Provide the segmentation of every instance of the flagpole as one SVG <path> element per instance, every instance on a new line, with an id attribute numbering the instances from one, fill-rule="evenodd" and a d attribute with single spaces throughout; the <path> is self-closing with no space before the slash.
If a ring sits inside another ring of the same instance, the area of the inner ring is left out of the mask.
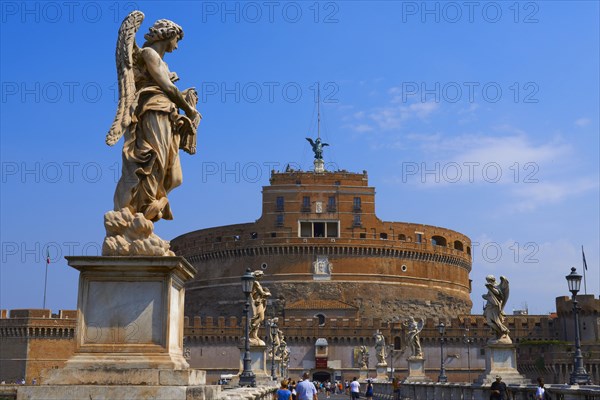
<path id="1" fill-rule="evenodd" d="M 50 260 L 49 256 L 49 252 L 47 249 L 47 254 L 45 272 L 45 279 L 44 288 L 43 305 L 43 309 L 46 309 L 46 298 L 47 284 L 48 266 Z"/>
<path id="2" fill-rule="evenodd" d="M 584 250 L 584 249 L 582 244 L 582 260 L 583 264 L 584 288 L 584 293 L 587 294 L 586 278 L 587 262 L 586 262 Z"/>

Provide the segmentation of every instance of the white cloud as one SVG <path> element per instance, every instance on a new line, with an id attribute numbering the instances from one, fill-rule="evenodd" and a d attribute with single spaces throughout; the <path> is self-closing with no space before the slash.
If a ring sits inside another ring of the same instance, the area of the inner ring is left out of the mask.
<path id="1" fill-rule="evenodd" d="M 419 143 L 423 155 L 427 157 L 424 161 L 405 161 L 402 165 L 402 182 L 416 184 L 418 188 L 435 189 L 451 185 L 477 185 L 481 186 L 504 185 L 500 193 L 510 196 L 505 206 L 500 207 L 504 213 L 525 212 L 533 211 L 540 207 L 563 202 L 570 198 L 598 189 L 599 185 L 597 177 L 586 176 L 574 179 L 565 175 L 573 156 L 572 146 L 556 138 L 544 143 L 534 143 L 521 131 L 509 126 L 499 126 L 494 129 L 513 133 L 503 136 L 488 136 L 477 134 L 466 134 L 449 138 L 438 133 L 426 135 L 413 134 L 405 135 L 407 140 Z"/>
<path id="2" fill-rule="evenodd" d="M 520 212 L 533 210 L 541 205 L 558 203 L 569 197 L 577 196 L 592 190 L 596 190 L 599 186 L 598 182 L 588 178 L 582 178 L 574 180 L 551 182 L 542 182 L 529 184 L 525 183 L 516 186 L 512 193 L 519 199 L 510 205 L 509 209 Z"/>
<path id="3" fill-rule="evenodd" d="M 582 127 L 588 126 L 591 122 L 591 119 L 583 117 L 578 119 L 573 123 L 577 126 Z"/>
<path id="4" fill-rule="evenodd" d="M 373 131 L 373 128 L 370 126 L 366 124 L 359 124 L 355 125 L 352 125 L 351 128 L 355 130 L 357 132 L 361 133 Z"/>

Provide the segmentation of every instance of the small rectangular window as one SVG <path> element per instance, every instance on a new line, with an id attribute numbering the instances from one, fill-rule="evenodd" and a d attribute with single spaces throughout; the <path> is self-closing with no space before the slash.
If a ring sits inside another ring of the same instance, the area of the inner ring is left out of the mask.
<path id="1" fill-rule="evenodd" d="M 421 244 L 423 241 L 423 233 L 419 232 L 414 233 L 416 234 L 416 238 L 415 242 Z"/>
<path id="2" fill-rule="evenodd" d="M 335 212 L 336 210 L 336 200 L 335 196 L 330 196 L 328 199 L 327 211 L 330 212 Z"/>
<path id="3" fill-rule="evenodd" d="M 282 214 L 278 214 L 276 218 L 276 226 L 280 227 L 284 225 L 284 215 Z"/>
<path id="4" fill-rule="evenodd" d="M 305 212 L 310 212 L 311 208 L 311 205 L 310 196 L 303 196 L 302 205 L 302 211 Z"/>
<path id="5" fill-rule="evenodd" d="M 359 197 L 354 197 L 353 202 L 353 209 L 355 212 L 360 211 L 361 211 L 362 207 L 361 206 L 361 198 Z"/>
<path id="6" fill-rule="evenodd" d="M 354 215 L 353 222 L 353 226 L 361 226 L 361 216 L 359 215 Z"/>
<path id="7" fill-rule="evenodd" d="M 278 196 L 276 200 L 276 211 L 280 211 L 278 212 L 284 211 L 284 197 L 282 196 Z"/>
<path id="8" fill-rule="evenodd" d="M 360 235 L 359 235 L 361 239 L 366 239 L 366 233 L 360 233 Z"/>

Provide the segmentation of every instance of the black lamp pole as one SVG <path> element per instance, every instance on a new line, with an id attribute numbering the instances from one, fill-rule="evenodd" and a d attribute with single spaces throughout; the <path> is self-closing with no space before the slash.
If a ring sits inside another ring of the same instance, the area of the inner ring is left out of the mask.
<path id="1" fill-rule="evenodd" d="M 591 377 L 586 371 L 583 364 L 583 358 L 581 350 L 580 335 L 580 331 L 578 315 L 579 308 L 578 303 L 576 298 L 577 294 L 580 289 L 582 276 L 576 273 L 576 268 L 572 267 L 570 274 L 566 276 L 569 288 L 572 294 L 573 309 L 575 325 L 575 346 L 576 348 L 574 360 L 574 369 L 570 376 L 570 385 L 584 385 L 591 384 Z"/>
<path id="2" fill-rule="evenodd" d="M 440 323 L 437 327 L 440 334 L 440 348 L 441 352 L 440 356 L 441 362 L 440 373 L 438 378 L 438 382 L 442 382 L 443 383 L 447 382 L 447 378 L 445 370 L 444 353 L 444 342 L 445 326 L 443 322 L 440 322 Z"/>
<path id="3" fill-rule="evenodd" d="M 471 375 L 470 356 L 470 345 L 472 341 L 472 340 L 469 336 L 469 328 L 465 326 L 464 340 L 467 345 L 467 358 L 468 378 L 468 383 L 471 383 Z"/>
<path id="4" fill-rule="evenodd" d="M 276 320 L 270 320 L 269 323 L 271 342 L 271 376 L 273 381 L 276 381 L 277 379 L 275 371 L 275 338 L 274 333 L 276 336 L 277 332 L 277 325 L 275 321 Z"/>
<path id="5" fill-rule="evenodd" d="M 250 318 L 249 319 L 250 296 L 255 278 L 250 268 L 247 268 L 245 273 L 242 277 L 242 289 L 245 295 L 246 299 L 244 310 L 245 320 L 245 351 L 243 361 L 243 370 L 240 375 L 239 384 L 241 386 L 249 386 L 256 387 L 256 377 L 252 370 L 251 366 L 250 345 L 249 340 Z"/>

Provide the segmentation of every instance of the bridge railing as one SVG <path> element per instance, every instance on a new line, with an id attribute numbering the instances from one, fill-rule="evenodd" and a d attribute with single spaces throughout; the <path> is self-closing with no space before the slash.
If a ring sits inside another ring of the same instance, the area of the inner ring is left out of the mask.
<path id="1" fill-rule="evenodd" d="M 374 383 L 374 399 L 379 400 L 488 400 L 490 395 L 490 390 L 489 385 L 485 386 L 476 384 L 458 383 L 405 383 L 401 385 L 400 392 L 400 397 L 395 397 L 391 383 Z M 600 386 L 545 385 L 546 389 L 551 396 L 553 400 L 600 400 Z M 536 385 L 507 385 L 511 396 L 509 400 L 532 400 L 536 390 Z"/>

